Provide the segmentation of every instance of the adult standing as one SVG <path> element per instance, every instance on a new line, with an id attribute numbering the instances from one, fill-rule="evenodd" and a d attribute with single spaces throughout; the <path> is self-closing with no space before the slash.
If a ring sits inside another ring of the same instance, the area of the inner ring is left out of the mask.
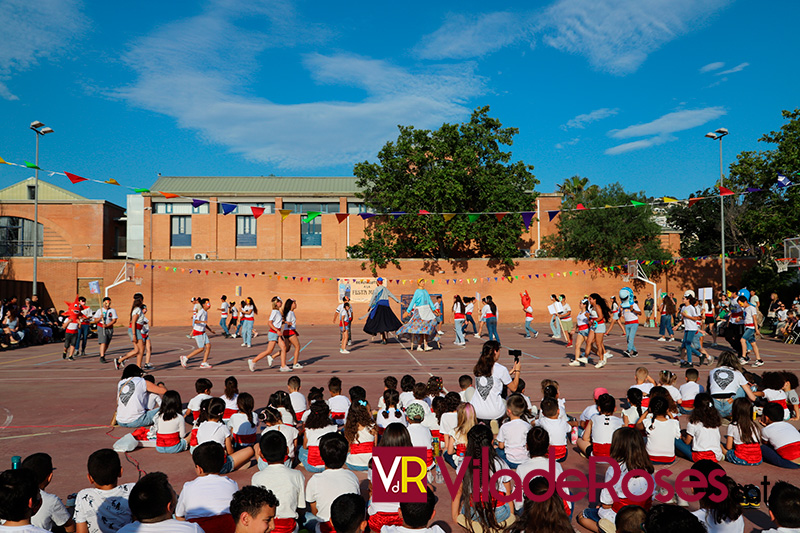
<path id="1" fill-rule="evenodd" d="M 484 314 L 486 320 L 487 332 L 489 336 L 489 340 L 493 340 L 499 343 L 500 342 L 498 332 L 497 334 L 498 314 L 497 307 L 491 296 L 487 295 L 485 299 Z"/>
<path id="2" fill-rule="evenodd" d="M 410 334 L 412 338 L 412 350 L 415 336 L 422 337 L 417 343 L 417 351 L 428 351 L 433 349 L 429 344 L 429 338 L 433 339 L 436 329 L 436 316 L 434 310 L 434 305 L 428 292 L 425 288 L 425 279 L 418 279 L 418 286 L 406 311 L 406 317 L 410 317 L 409 321 L 396 331 L 396 335 Z"/>
<path id="3" fill-rule="evenodd" d="M 672 298 L 665 293 L 661 294 L 662 299 L 660 307 L 659 337 L 658 341 L 663 342 L 667 341 L 666 336 L 668 333 L 669 337 L 669 342 L 674 341 L 673 320 L 673 316 L 675 313 L 675 304 Z"/>
<path id="4" fill-rule="evenodd" d="M 587 344 L 590 348 L 594 342 L 597 346 L 597 354 L 600 360 L 594 367 L 598 369 L 603 368 L 607 363 L 606 350 L 604 344 L 604 338 L 606 331 L 606 323 L 610 320 L 611 312 L 606 300 L 596 293 L 591 293 L 588 298 L 590 306 L 589 308 L 590 331 Z"/>
<path id="5" fill-rule="evenodd" d="M 400 299 L 395 296 L 388 288 L 383 285 L 384 279 L 379 276 L 376 281 L 376 287 L 373 291 L 369 304 L 368 318 L 363 328 L 364 332 L 372 336 L 380 334 L 382 338 L 381 343 L 386 345 L 387 341 L 387 332 L 393 332 L 398 330 L 403 324 L 394 314 L 390 307 L 389 298 L 400 304 Z"/>
<path id="6" fill-rule="evenodd" d="M 167 390 L 164 386 L 146 381 L 143 377 L 143 372 L 138 365 L 129 365 L 123 372 L 122 377 L 117 386 L 117 401 L 116 422 L 123 427 L 134 428 L 152 425 L 154 419 L 160 408 L 147 409 L 148 399 L 148 393 L 163 395 Z"/>
<path id="7" fill-rule="evenodd" d="M 651 324 L 654 306 L 654 301 L 653 297 L 648 295 L 644 303 L 644 317 L 645 315 L 644 327 L 654 327 L 654 322 Z"/>
<path id="8" fill-rule="evenodd" d="M 742 367 L 735 352 L 725 351 L 719 357 L 716 368 L 710 371 L 708 379 L 708 390 L 713 399 L 715 407 L 721 416 L 729 418 L 731 414 L 732 404 L 735 398 L 747 397 L 754 402 L 756 398 L 742 372 Z"/>
<path id="9" fill-rule="evenodd" d="M 684 305 L 682 306 L 681 313 L 684 329 L 684 336 L 682 344 L 682 348 L 686 350 L 687 360 L 679 362 L 682 368 L 693 366 L 692 361 L 692 353 L 696 351 L 699 358 L 699 364 L 703 363 L 703 357 L 699 351 L 694 348 L 692 342 L 700 327 L 700 315 L 696 307 L 697 301 L 694 296 L 693 291 L 687 291 L 684 295 Z"/>
<path id="10" fill-rule="evenodd" d="M 258 313 L 257 307 L 252 298 L 247 297 L 242 306 L 241 313 L 242 340 L 243 340 L 242 346 L 251 347 L 254 322 L 254 318 Z"/>
<path id="11" fill-rule="evenodd" d="M 776 320 L 777 313 L 780 303 L 777 293 L 773 292 L 770 296 L 770 301 L 768 307 L 767 317 L 768 323 L 764 325 L 768 327 L 773 327 Z M 777 335 L 773 331 L 773 336 Z"/>
<path id="12" fill-rule="evenodd" d="M 550 338 L 560 338 L 561 336 L 560 321 L 557 313 L 551 313 L 550 325 L 552 334 Z M 555 294 L 551 294 L 551 305 L 557 303 L 558 299 Z"/>
<path id="13" fill-rule="evenodd" d="M 488 424 L 501 418 L 506 414 L 506 402 L 502 395 L 504 385 L 513 393 L 517 390 L 520 377 L 521 361 L 516 360 L 510 372 L 507 368 L 498 362 L 500 356 L 501 344 L 496 341 L 490 340 L 484 343 L 479 359 L 473 368 L 475 392 L 470 401 L 474 408 L 476 416 L 480 422 Z M 493 433 L 497 433 L 498 427 L 493 427 Z"/>
<path id="14" fill-rule="evenodd" d="M 142 331 L 144 326 L 143 297 L 142 293 L 135 293 L 133 299 L 133 301 L 129 316 L 129 326 L 128 331 L 129 337 L 134 347 L 127 354 L 122 357 L 114 359 L 114 364 L 116 369 L 123 365 L 126 360 L 135 356 L 137 360 L 136 366 L 141 369 L 142 360 L 144 353 L 144 340 Z"/>
<path id="15" fill-rule="evenodd" d="M 464 326 L 466 314 L 466 308 L 460 295 L 455 295 L 453 309 L 454 325 L 455 339 L 454 344 L 460 346 L 464 346 L 466 342 L 464 334 Z"/>
<path id="16" fill-rule="evenodd" d="M 106 363 L 105 356 L 113 336 L 114 326 L 118 319 L 117 313 L 111 306 L 112 301 L 110 297 L 105 297 L 102 302 L 102 307 L 95 314 L 93 319 L 97 326 L 99 348 L 100 352 L 100 363 Z"/>
<path id="17" fill-rule="evenodd" d="M 567 302 L 566 295 L 562 294 L 560 296 L 560 300 L 562 307 L 562 312 L 557 315 L 559 319 L 562 332 L 564 336 L 564 340 L 567 341 L 567 347 L 573 347 L 573 339 L 574 323 L 571 315 L 572 311 L 571 307 Z"/>

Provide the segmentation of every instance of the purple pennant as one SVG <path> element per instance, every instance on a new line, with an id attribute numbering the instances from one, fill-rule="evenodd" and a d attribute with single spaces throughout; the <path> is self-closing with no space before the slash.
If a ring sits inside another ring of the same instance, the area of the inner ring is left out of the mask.
<path id="1" fill-rule="evenodd" d="M 377 216 L 373 213 L 359 213 L 359 215 L 362 219 L 363 220 Z"/>
<path id="2" fill-rule="evenodd" d="M 391 212 L 390 214 L 392 215 L 395 220 L 401 216 L 406 214 L 406 212 Z"/>
<path id="3" fill-rule="evenodd" d="M 224 215 L 230 214 L 232 212 L 237 208 L 237 204 L 223 203 L 221 203 L 222 210 Z"/>
<path id="4" fill-rule="evenodd" d="M 548 211 L 549 219 L 549 221 L 551 221 L 561 212 L 558 210 L 550 210 L 552 211 Z"/>
<path id="5" fill-rule="evenodd" d="M 535 214 L 535 212 L 523 212 L 522 215 L 523 222 L 525 226 L 526 230 L 528 230 L 532 221 L 532 219 Z"/>
<path id="6" fill-rule="evenodd" d="M 763 190 L 759 188 L 753 188 L 749 187 L 746 189 L 748 193 L 760 192 Z"/>
<path id="7" fill-rule="evenodd" d="M 210 203 L 209 202 L 205 200 L 197 199 L 192 199 L 192 204 L 194 208 L 198 208 L 202 205 Z"/>

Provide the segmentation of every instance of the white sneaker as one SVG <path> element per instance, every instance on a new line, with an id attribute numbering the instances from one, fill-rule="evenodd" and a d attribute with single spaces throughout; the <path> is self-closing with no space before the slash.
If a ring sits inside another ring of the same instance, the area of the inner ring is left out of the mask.
<path id="1" fill-rule="evenodd" d="M 287 366 L 283 367 L 280 367 L 280 372 L 291 372 L 292 370 L 292 368 Z"/>
<path id="2" fill-rule="evenodd" d="M 418 345 L 416 349 L 416 351 L 424 351 L 422 346 L 420 345 Z"/>
<path id="3" fill-rule="evenodd" d="M 608 350 L 605 355 L 606 360 L 611 358 L 615 356 L 614 355 L 612 352 L 608 352 Z"/>
<path id="4" fill-rule="evenodd" d="M 243 347 L 247 346 L 247 344 L 243 342 L 241 345 Z"/>
<path id="5" fill-rule="evenodd" d="M 202 362 L 199 366 L 199 368 L 204 369 L 208 369 L 212 368 L 212 365 L 206 362 Z"/>
<path id="6" fill-rule="evenodd" d="M 295 369 L 301 369 L 304 367 L 299 363 L 295 363 L 292 368 Z"/>
<path id="7" fill-rule="evenodd" d="M 574 360 L 568 364 L 568 366 L 577 367 L 582 366 L 581 362 L 578 360 Z"/>
<path id="8" fill-rule="evenodd" d="M 437 332 L 438 335 L 443 335 L 444 333 L 443 331 L 439 330 Z"/>
<path id="9" fill-rule="evenodd" d="M 351 353 L 347 350 L 342 350 L 340 349 L 339 353 L 344 354 L 348 354 Z"/>
<path id="10" fill-rule="evenodd" d="M 676 338 L 672 337 L 668 339 L 668 342 L 673 342 L 676 340 L 674 339 Z"/>
<path id="11" fill-rule="evenodd" d="M 663 337 L 659 337 L 661 338 L 657 339 L 658 342 L 666 342 L 666 339 Z"/>
<path id="12" fill-rule="evenodd" d="M 588 357 L 578 357 L 578 359 L 577 359 L 580 363 L 587 364 L 589 363 L 589 361 Z"/>
<path id="13" fill-rule="evenodd" d="M 273 357 L 268 355 L 267 358 L 268 368 L 272 368 L 271 367 L 273 363 L 274 359 Z"/>
<path id="14" fill-rule="evenodd" d="M 180 363 L 183 368 L 188 368 L 187 364 L 188 362 L 188 358 L 185 356 L 180 356 Z"/>
<path id="15" fill-rule="evenodd" d="M 236 338 L 237 336 L 237 334 L 235 333 L 233 333 L 229 336 L 232 338 Z"/>
<path id="16" fill-rule="evenodd" d="M 477 338 L 481 338 L 481 335 L 477 334 L 474 334 L 473 337 Z"/>
<path id="17" fill-rule="evenodd" d="M 352 345 L 352 341 L 348 341 L 347 344 L 347 346 L 351 346 Z"/>
<path id="18" fill-rule="evenodd" d="M 256 367 L 256 364 L 253 359 L 248 359 L 247 362 L 250 372 L 254 372 Z"/>
<path id="19" fill-rule="evenodd" d="M 603 368 L 607 364 L 606 360 L 602 360 L 596 364 L 595 367 L 597 369 Z"/>
<path id="20" fill-rule="evenodd" d="M 429 351 L 433 350 L 433 347 L 432 347 L 428 345 L 424 347 L 424 351 Z"/>

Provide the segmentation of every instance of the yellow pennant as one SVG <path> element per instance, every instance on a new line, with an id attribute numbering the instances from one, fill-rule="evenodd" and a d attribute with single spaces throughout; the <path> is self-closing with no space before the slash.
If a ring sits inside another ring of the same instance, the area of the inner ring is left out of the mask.
<path id="1" fill-rule="evenodd" d="M 120 184 L 113 178 L 109 178 L 109 179 L 104 182 L 104 183 L 109 184 L 120 186 Z"/>
<path id="2" fill-rule="evenodd" d="M 292 210 L 288 210 L 282 209 L 278 211 L 281 213 L 282 222 L 288 216 L 292 213 Z"/>
<path id="3" fill-rule="evenodd" d="M 447 214 L 443 214 L 443 219 L 444 217 L 445 222 L 448 222 L 456 216 L 457 215 L 449 213 Z"/>
<path id="4" fill-rule="evenodd" d="M 675 198 L 671 197 L 663 197 L 663 202 L 668 203 L 673 203 L 679 201 Z"/>
<path id="5" fill-rule="evenodd" d="M 9 164 L 9 163 L 5 161 L 1 156 L 0 158 L 0 164 Z"/>

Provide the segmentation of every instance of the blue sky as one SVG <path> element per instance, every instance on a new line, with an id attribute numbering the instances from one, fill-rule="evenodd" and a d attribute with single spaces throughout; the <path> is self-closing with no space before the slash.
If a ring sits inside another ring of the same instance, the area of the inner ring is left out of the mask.
<path id="1" fill-rule="evenodd" d="M 40 166 L 148 188 L 160 173 L 167 175 L 352 175 L 353 163 L 373 158 L 383 144 L 397 137 L 397 123 L 428 129 L 467 119 L 474 108 L 488 104 L 494 117 L 521 130 L 512 149 L 514 158 L 535 166 L 540 192 L 550 192 L 566 178 L 578 173 L 601 185 L 619 180 L 627 189 L 681 197 L 714 183 L 719 171 L 717 145 L 702 135 L 721 126 L 731 130 L 723 145 L 726 166 L 740 150 L 766 149 L 756 139 L 781 125 L 780 110 L 797 108 L 800 70 L 793 24 L 800 14 L 797 1 L 753 2 L 725 0 L 567 0 L 517 3 L 457 2 L 350 3 L 241 0 L 104 2 L 71 0 L 0 0 L 0 156 L 11 161 L 33 160 L 35 138 L 27 125 L 38 119 L 56 131 L 41 140 Z M 85 196 L 125 203 L 126 190 L 99 184 L 70 184 L 64 177 L 39 176 Z M 30 171 L 1 166 L 0 188 L 30 176 Z"/>

